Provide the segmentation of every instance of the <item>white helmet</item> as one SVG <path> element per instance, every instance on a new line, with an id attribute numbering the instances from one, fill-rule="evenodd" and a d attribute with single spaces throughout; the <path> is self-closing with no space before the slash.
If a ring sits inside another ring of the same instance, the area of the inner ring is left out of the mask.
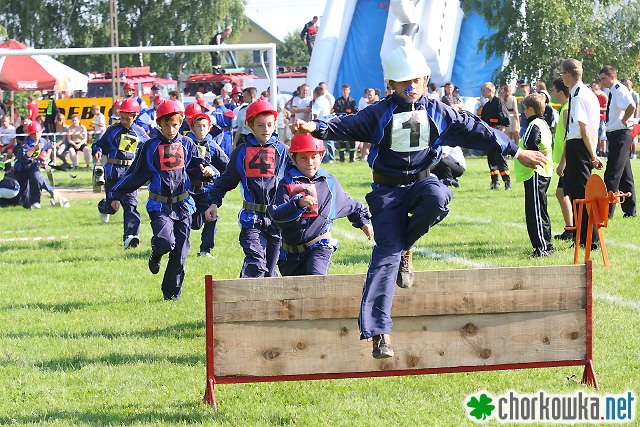
<path id="1" fill-rule="evenodd" d="M 391 51 L 388 56 L 384 59 L 383 64 L 384 76 L 385 80 L 392 80 L 398 82 L 406 81 L 425 76 L 430 76 L 431 72 L 430 68 L 426 62 L 423 54 L 415 48 L 407 46 L 401 46 Z"/>

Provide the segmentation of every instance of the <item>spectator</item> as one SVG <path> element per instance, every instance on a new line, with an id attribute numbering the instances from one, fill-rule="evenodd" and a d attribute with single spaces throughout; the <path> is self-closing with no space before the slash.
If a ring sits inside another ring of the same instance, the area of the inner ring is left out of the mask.
<path id="1" fill-rule="evenodd" d="M 444 94 L 441 99 L 444 104 L 450 106 L 458 112 L 462 110 L 464 106 L 459 96 L 454 94 L 454 86 L 452 82 L 447 82 L 444 87 Z"/>
<path id="2" fill-rule="evenodd" d="M 242 91 L 243 97 L 243 104 L 238 108 L 237 117 L 237 127 L 236 132 L 234 136 L 233 143 L 233 148 L 237 147 L 238 144 L 241 139 L 247 136 L 250 132 L 249 128 L 246 125 L 246 112 L 249 105 L 257 99 L 257 89 L 254 87 L 247 87 Z M 224 173 L 224 170 L 220 171 Z"/>
<path id="3" fill-rule="evenodd" d="M 627 78 L 622 81 L 624 85 L 628 88 L 636 105 L 636 108 L 633 117 L 637 122 L 640 115 L 640 95 L 633 90 L 633 81 Z M 631 151 L 630 158 L 633 159 L 636 157 L 637 141 L 638 138 L 637 135 L 632 139 Z"/>
<path id="4" fill-rule="evenodd" d="M 294 115 L 294 120 L 309 120 L 311 113 L 311 108 L 310 104 L 312 99 L 310 92 L 310 87 L 305 83 L 299 87 L 298 95 L 293 98 L 291 106 L 291 110 Z"/>
<path id="5" fill-rule="evenodd" d="M 15 141 L 16 143 L 15 135 L 16 131 L 15 127 L 11 124 L 11 120 L 9 116 L 4 116 L 2 120 L 2 125 L 0 128 L 0 154 L 6 156 L 6 158 L 12 158 L 15 147 Z"/>
<path id="6" fill-rule="evenodd" d="M 324 92 L 321 86 L 314 88 L 312 106 L 312 119 L 327 120 L 331 118 L 332 106 L 324 95 Z M 322 155 L 322 162 L 331 163 L 335 161 L 335 150 L 334 141 L 323 141 L 324 149 Z M 327 154 L 330 150 L 332 154 Z"/>
<path id="7" fill-rule="evenodd" d="M 516 99 L 512 94 L 512 90 L 511 86 L 507 85 L 503 85 L 501 91 L 501 99 L 505 105 L 507 109 L 509 117 L 509 125 L 506 131 L 507 134 L 516 144 L 519 140 L 519 122 L 518 103 Z"/>
<path id="8" fill-rule="evenodd" d="M 78 168 L 78 159 L 77 157 L 79 153 L 83 153 L 87 169 L 91 167 L 91 155 L 90 150 L 87 144 L 88 142 L 87 130 L 86 126 L 81 123 L 78 115 L 73 115 L 71 118 L 72 124 L 68 129 L 68 134 L 67 139 L 69 146 L 69 152 L 74 168 Z"/>
<path id="9" fill-rule="evenodd" d="M 210 42 L 211 45 L 218 46 L 222 44 L 231 34 L 232 30 L 231 26 L 227 26 L 224 30 L 215 34 L 212 38 Z M 213 71 L 215 73 L 221 72 L 221 57 L 219 52 L 215 51 L 211 53 L 211 59 Z"/>
<path id="10" fill-rule="evenodd" d="M 95 104 L 91 107 L 91 111 L 94 116 L 91 125 L 94 135 L 93 141 L 95 142 L 99 140 L 106 130 L 106 119 L 104 115 L 101 110 L 100 105 Z"/>
<path id="11" fill-rule="evenodd" d="M 523 136 L 528 125 L 526 117 L 523 110 L 522 100 L 519 104 L 520 122 L 520 133 L 519 131 L 520 136 Z M 523 99 L 530 94 L 531 90 L 530 84 L 525 82 L 520 82 L 519 87 L 520 93 Z"/>
<path id="12" fill-rule="evenodd" d="M 309 54 L 311 56 L 318 30 L 318 24 L 317 26 L 318 16 L 313 16 L 312 20 L 305 24 L 302 31 L 300 35 L 301 40 L 305 42 L 307 46 Z"/>
<path id="13" fill-rule="evenodd" d="M 597 155 L 605 157 L 608 155 L 606 127 L 606 115 L 608 99 L 606 94 L 601 90 L 599 81 L 595 81 L 590 85 L 591 90 L 596 96 L 598 100 L 600 108 L 600 118 L 598 132 L 598 138 Z"/>
<path id="14" fill-rule="evenodd" d="M 329 91 L 326 82 L 321 82 L 317 85 L 320 86 L 323 90 L 323 96 L 325 96 L 329 102 L 329 106 L 330 105 L 332 109 L 335 102 L 335 98 Z"/>
<path id="15" fill-rule="evenodd" d="M 358 111 L 355 99 L 350 97 L 350 84 L 342 84 L 342 96 L 337 99 L 333 108 L 335 115 L 354 114 Z M 355 148 L 355 141 L 337 141 L 337 150 L 338 148 L 340 162 L 345 162 L 345 151 L 349 151 L 349 156 L 350 162 L 354 162 Z"/>
<path id="16" fill-rule="evenodd" d="M 427 94 L 427 98 L 438 100 L 440 100 L 440 94 L 439 94 L 437 85 L 435 83 L 431 82 L 428 87 L 429 89 Z"/>
<path id="17" fill-rule="evenodd" d="M 38 105 L 35 100 L 34 96 L 30 95 L 28 97 L 28 102 L 27 107 L 29 119 L 32 121 L 35 121 L 38 115 L 39 109 Z"/>
<path id="18" fill-rule="evenodd" d="M 481 86 L 482 97 L 487 99 L 487 102 L 482 106 L 481 119 L 491 127 L 501 130 L 510 124 L 507 110 L 504 104 L 500 98 L 495 96 L 495 86 L 490 81 Z M 510 182 L 510 171 L 505 159 L 501 153 L 494 151 L 488 151 L 487 157 L 491 178 L 491 189 L 496 190 L 500 188 L 498 177 L 501 176 L 507 191 L 511 189 Z"/>
<path id="19" fill-rule="evenodd" d="M 24 116 L 20 116 L 20 120 L 19 124 L 16 128 L 16 146 L 17 146 L 22 143 L 25 139 L 25 134 L 27 134 L 27 126 L 32 122 L 29 118 L 29 117 Z"/>

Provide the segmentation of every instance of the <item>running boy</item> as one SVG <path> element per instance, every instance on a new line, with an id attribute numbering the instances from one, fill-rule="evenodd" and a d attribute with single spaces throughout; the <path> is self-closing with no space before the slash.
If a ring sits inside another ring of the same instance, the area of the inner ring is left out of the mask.
<path id="1" fill-rule="evenodd" d="M 184 114 L 184 108 L 176 101 L 168 100 L 161 103 L 157 109 L 157 118 L 160 130 L 159 134 L 142 145 L 132 164 L 121 179 L 114 186 L 108 196 L 115 211 L 120 207 L 120 202 L 124 197 L 149 181 L 149 198 L 146 206 L 150 217 L 153 234 L 151 241 L 152 248 L 148 263 L 150 271 L 154 274 L 159 273 L 162 255 L 170 253 L 162 284 L 162 291 L 165 300 L 176 300 L 180 298 L 185 273 L 184 265 L 189 249 L 189 237 L 192 215 L 195 211 L 195 204 L 188 191 L 191 180 L 201 180 L 214 175 L 212 168 L 208 166 L 201 153 L 192 140 L 179 134 L 179 130 Z"/>
<path id="2" fill-rule="evenodd" d="M 103 176 L 106 196 L 131 165 L 140 145 L 149 139 L 145 131 L 139 126 L 134 124 L 135 117 L 139 112 L 139 106 L 135 98 L 128 98 L 120 104 L 120 119 L 119 123 L 109 126 L 105 133 L 92 147 L 93 155 L 97 165 L 96 172 L 101 168 L 100 163 L 103 158 L 103 153 L 106 158 L 104 165 Z M 137 190 L 121 195 L 120 201 L 123 208 L 124 229 L 123 238 L 124 249 L 133 248 L 139 245 L 139 234 L 141 218 L 138 211 Z M 111 207 L 111 200 L 107 197 L 98 203 L 98 209 L 101 220 L 105 223 L 109 221 L 110 215 L 116 213 Z"/>
<path id="3" fill-rule="evenodd" d="M 448 214 L 448 204 L 452 196 L 451 191 L 434 176 L 430 175 L 430 168 L 439 161 L 442 145 L 458 146 L 489 151 L 499 151 L 516 156 L 527 166 L 543 165 L 547 159 L 542 153 L 521 150 L 504 134 L 491 128 L 479 119 L 467 113 L 459 113 L 437 100 L 428 99 L 424 96 L 429 78 L 430 70 L 421 52 L 412 47 L 401 46 L 393 50 L 383 61 L 384 76 L 395 92 L 354 115 L 339 116 L 327 122 L 319 120 L 308 122 L 299 120 L 294 126 L 295 133 L 311 133 L 314 137 L 333 140 L 356 140 L 373 143 L 368 162 L 373 171 L 372 190 L 366 197 L 372 216 L 372 222 L 376 239 L 363 292 L 359 322 L 361 339 L 373 338 L 373 358 L 393 357 L 389 335 L 392 329 L 391 308 L 396 283 L 401 287 L 410 287 L 413 282 L 412 247 L 419 238 Z"/>
<path id="4" fill-rule="evenodd" d="M 209 205 L 209 197 L 208 193 L 211 189 L 216 178 L 226 169 L 229 159 L 220 146 L 218 141 L 222 139 L 223 135 L 219 133 L 215 140 L 209 133 L 212 127 L 211 115 L 201 112 L 194 115 L 190 118 L 190 125 L 191 131 L 187 136 L 193 140 L 207 162 L 211 164 L 215 169 L 213 176 L 207 179 L 199 180 L 192 180 L 190 192 L 195 202 L 197 210 L 192 217 L 192 230 L 198 230 L 204 226 L 201 237 L 200 251 L 198 252 L 198 256 L 205 257 L 212 257 L 211 252 L 214 247 L 214 240 L 216 229 L 216 220 L 210 222 L 205 220 L 205 212 Z"/>
<path id="5" fill-rule="evenodd" d="M 231 154 L 229 163 L 224 173 L 215 182 L 210 192 L 212 204 L 205 213 L 206 219 L 211 222 L 217 218 L 217 208 L 221 206 L 224 195 L 241 183 L 242 185 L 243 207 L 239 214 L 240 232 L 239 240 L 246 256 L 239 277 L 277 277 L 276 266 L 278 260 L 281 242 L 280 232 L 266 212 L 273 202 L 278 184 L 284 175 L 287 158 L 287 147 L 278 141 L 278 137 L 274 130 L 277 113 L 271 104 L 264 98 L 260 98 L 249 106 L 246 113 L 246 125 L 251 132 L 245 139 L 245 143 L 235 148 Z"/>
<path id="6" fill-rule="evenodd" d="M 523 181 L 525 193 L 525 209 L 527 228 L 530 240 L 534 250 L 532 257 L 541 257 L 551 255 L 554 249 L 551 240 L 551 229 L 549 216 L 547 208 L 547 192 L 553 172 L 552 153 L 552 136 L 548 125 L 544 118 L 545 98 L 543 94 L 536 93 L 526 96 L 522 103 L 528 124 L 525 134 L 519 139 L 519 147 L 523 149 L 539 151 L 545 155 L 548 163 L 535 169 L 527 168 L 516 158 L 513 170 L 517 180 Z"/>
<path id="7" fill-rule="evenodd" d="M 281 230 L 283 242 L 278 265 L 282 276 L 303 275 L 327 275 L 331 256 L 338 246 L 338 241 L 331 237 L 332 222 L 337 218 L 348 217 L 354 227 L 361 229 L 370 241 L 373 237 L 373 229 L 370 223 L 370 215 L 368 209 L 359 201 L 354 200 L 343 191 L 337 179 L 320 167 L 325 150 L 324 143 L 308 134 L 298 134 L 293 137 L 289 151 L 293 163 L 287 167 L 284 179 L 279 183 L 275 199 L 275 204 L 270 207 L 270 215 Z"/>

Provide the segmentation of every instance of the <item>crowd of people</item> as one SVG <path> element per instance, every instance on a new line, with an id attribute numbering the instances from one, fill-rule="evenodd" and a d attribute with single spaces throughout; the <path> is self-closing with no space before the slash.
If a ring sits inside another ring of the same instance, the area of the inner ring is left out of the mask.
<path id="1" fill-rule="evenodd" d="M 105 222 L 123 208 L 123 249 L 139 246 L 140 215 L 137 210 L 137 190 L 148 182 L 147 208 L 153 233 L 148 267 L 152 274 L 159 273 L 163 256 L 169 255 L 162 283 L 163 297 L 168 300 L 180 299 L 191 230 L 203 230 L 198 256 L 212 257 L 218 211 L 227 193 L 240 185 L 243 202 L 239 213 L 240 241 L 245 256 L 239 277 L 261 277 L 328 273 L 331 255 L 339 246 L 331 231 L 334 220 L 345 217 L 375 243 L 364 289 L 359 320 L 362 339 L 372 339 L 374 358 L 392 357 L 390 311 L 395 287 L 407 288 L 413 285 L 413 247 L 416 241 L 447 216 L 453 192 L 466 168 L 464 149 L 487 154 L 492 189 L 511 188 L 511 172 L 506 158 L 514 158 L 514 177 L 524 185 L 526 225 L 535 258 L 554 253 L 546 193 L 554 173 L 560 176 L 556 193 L 567 229 L 555 237 L 575 241 L 571 201 L 582 198 L 591 169 L 604 167 L 601 156 L 608 156 L 605 181 L 609 190 L 633 193 L 622 205 L 623 217 L 636 217 L 634 182 L 630 164 L 634 136 L 629 127 L 638 116 L 637 94 L 619 80 L 615 68 L 606 65 L 589 89 L 583 82 L 581 62 L 570 58 L 564 62 L 549 94 L 544 83 L 518 83 L 519 103 L 509 85 L 503 85 L 498 94 L 492 81 L 482 85 L 479 110 L 469 112 L 452 82 L 440 88 L 429 82 L 430 70 L 419 50 L 404 46 L 393 50 L 383 62 L 386 89 L 366 88 L 358 101 L 352 97 L 350 84 L 342 84 L 340 97 L 334 98 L 323 81 L 313 88 L 303 83 L 293 95 L 258 93 L 256 88 L 226 84 L 211 105 L 199 91 L 186 109 L 175 94 L 165 100 L 155 87 L 148 107 L 133 86 L 125 86 L 125 98 L 115 102 L 108 120 L 96 105 L 90 131 L 74 115 L 68 127 L 60 112 L 53 112 L 53 133 L 42 139 L 45 117 L 23 118 L 15 124 L 5 115 L 0 133 L 4 158 L 16 158 L 13 167 L 7 165 L 0 196 L 10 195 L 26 208 L 38 208 L 40 191 L 54 192 L 40 171 L 54 153 L 73 169 L 83 157 L 86 167 L 94 167 L 95 184 L 104 185 L 105 196 L 98 204 L 99 218 Z M 365 204 L 346 195 L 336 177 L 320 167 L 322 163 L 355 161 L 357 155 L 373 169 L 371 189 Z M 592 231 L 594 248 L 598 246 L 597 234 L 582 222 L 581 241 Z M 559 112 L 551 106 L 553 100 L 560 105 Z M 608 91 L 604 104 L 601 89 Z"/>

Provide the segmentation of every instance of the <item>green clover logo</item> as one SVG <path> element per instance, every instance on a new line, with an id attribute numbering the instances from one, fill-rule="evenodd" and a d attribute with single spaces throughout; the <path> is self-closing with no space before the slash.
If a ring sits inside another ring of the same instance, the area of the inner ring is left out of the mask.
<path id="1" fill-rule="evenodd" d="M 493 399 L 483 392 L 478 400 L 477 396 L 472 396 L 466 404 L 470 408 L 474 408 L 469 414 L 479 421 L 484 421 L 491 417 L 492 411 L 496 408 L 491 403 Z"/>

